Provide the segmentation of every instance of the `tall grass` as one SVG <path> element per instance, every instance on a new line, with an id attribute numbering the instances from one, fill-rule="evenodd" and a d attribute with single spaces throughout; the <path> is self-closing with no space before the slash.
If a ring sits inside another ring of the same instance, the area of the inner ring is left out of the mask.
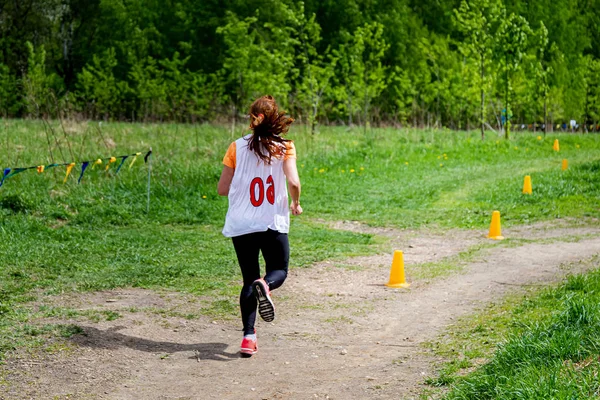
<path id="1" fill-rule="evenodd" d="M 570 216 L 598 216 L 600 187 L 598 180 L 600 140 L 598 135 L 555 135 L 539 140 L 533 134 L 521 133 L 514 140 L 506 141 L 490 133 L 483 143 L 475 133 L 380 129 L 366 132 L 360 129 L 325 128 L 317 135 L 306 134 L 299 128 L 290 134 L 298 149 L 298 163 L 304 186 L 303 202 L 308 216 L 329 219 L 353 219 L 376 225 L 415 227 L 426 225 L 473 228 L 487 225 L 492 208 L 500 210 L 507 224 Z M 67 185 L 62 184 L 64 169 L 53 169 L 41 176 L 33 172 L 26 172 L 7 180 L 1 192 L 5 213 L 12 208 L 44 218 L 62 219 L 80 225 L 106 224 L 123 225 L 143 220 L 161 223 L 206 224 L 216 225 L 222 222 L 227 203 L 216 195 L 215 187 L 221 168 L 221 159 L 232 138 L 226 129 L 214 126 L 114 124 L 89 123 L 67 127 L 70 143 L 79 160 L 92 160 L 97 158 L 153 149 L 153 163 L 151 212 L 146 216 L 146 170 L 140 160 L 130 171 L 126 166 L 116 177 L 100 168 L 87 171 L 82 185 L 77 185 L 78 165 Z M 43 124 L 32 121 L 9 121 L 1 131 L 0 143 L 10 143 L 0 151 L 0 164 L 4 167 L 25 166 L 50 163 Z M 533 196 L 522 196 L 521 191 L 523 175 L 532 175 Z M 562 142 L 560 154 L 551 149 L 555 136 Z M 64 157 L 56 161 L 58 151 L 54 148 L 55 161 L 72 162 L 68 151 L 63 151 Z M 566 172 L 559 169 L 563 158 L 569 159 L 570 167 Z M 66 149 L 65 138 L 58 138 L 61 147 Z"/>
<path id="2" fill-rule="evenodd" d="M 547 291 L 524 306 L 531 310 L 553 310 L 549 314 L 532 322 L 523 321 L 524 326 L 520 326 L 509 333 L 507 341 L 501 345 L 489 362 L 456 384 L 445 399 L 590 399 L 600 397 L 600 382 L 598 375 L 600 364 L 600 270 L 586 275 L 571 276 L 565 284 L 558 288 Z"/>

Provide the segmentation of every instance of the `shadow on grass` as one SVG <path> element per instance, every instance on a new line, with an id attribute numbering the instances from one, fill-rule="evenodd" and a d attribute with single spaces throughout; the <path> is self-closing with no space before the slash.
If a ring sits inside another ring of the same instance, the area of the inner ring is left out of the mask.
<path id="1" fill-rule="evenodd" d="M 135 350 L 154 353 L 170 354 L 178 352 L 190 351 L 196 354 L 189 359 L 205 360 L 228 361 L 239 358 L 239 353 L 231 353 L 225 351 L 229 345 L 224 343 L 207 343 L 185 344 L 171 342 L 155 341 L 119 333 L 118 331 L 126 328 L 122 326 L 113 327 L 105 330 L 101 330 L 93 327 L 85 326 L 82 334 L 78 334 L 71 337 L 72 341 L 80 346 L 104 349 L 116 349 L 120 347 L 127 347 Z"/>

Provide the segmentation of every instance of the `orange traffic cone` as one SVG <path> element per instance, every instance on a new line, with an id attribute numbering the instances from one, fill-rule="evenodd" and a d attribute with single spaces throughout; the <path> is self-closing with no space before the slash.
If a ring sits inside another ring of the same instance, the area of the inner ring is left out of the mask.
<path id="1" fill-rule="evenodd" d="M 498 211 L 493 211 L 491 224 L 490 227 L 489 233 L 487 237 L 496 240 L 501 240 L 505 238 L 501 235 L 501 231 L 500 212 Z"/>
<path id="2" fill-rule="evenodd" d="M 559 144 L 559 140 L 557 139 L 555 139 L 553 146 L 553 150 L 558 152 L 560 149 Z"/>
<path id="3" fill-rule="evenodd" d="M 532 191 L 531 178 L 528 174 L 524 179 L 523 194 L 532 194 Z"/>
<path id="4" fill-rule="evenodd" d="M 398 250 L 397 249 L 394 253 L 390 274 L 390 278 L 386 286 L 394 288 L 407 288 L 411 285 L 405 282 L 405 278 L 404 267 L 403 252 Z"/>
<path id="5" fill-rule="evenodd" d="M 568 161 L 567 159 L 563 159 L 562 162 L 562 169 L 563 171 L 567 169 L 568 169 Z"/>

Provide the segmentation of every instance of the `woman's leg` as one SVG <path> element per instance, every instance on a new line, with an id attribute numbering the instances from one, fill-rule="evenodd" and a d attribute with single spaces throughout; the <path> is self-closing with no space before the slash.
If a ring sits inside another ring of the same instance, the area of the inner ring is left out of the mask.
<path id="1" fill-rule="evenodd" d="M 288 271 L 290 249 L 289 248 L 288 234 L 272 230 L 269 230 L 264 233 L 264 240 L 261 241 L 260 246 L 266 265 L 266 274 L 264 278 L 268 285 L 270 290 L 278 289 L 286 279 Z"/>
<path id="2" fill-rule="evenodd" d="M 240 296 L 240 306 L 244 331 L 244 335 L 255 333 L 254 327 L 256 318 L 257 304 L 257 300 L 252 290 L 252 284 L 255 280 L 260 278 L 259 254 L 260 244 L 260 239 L 257 234 L 253 233 L 232 238 L 233 243 L 241 270 L 243 277 L 243 285 Z"/>

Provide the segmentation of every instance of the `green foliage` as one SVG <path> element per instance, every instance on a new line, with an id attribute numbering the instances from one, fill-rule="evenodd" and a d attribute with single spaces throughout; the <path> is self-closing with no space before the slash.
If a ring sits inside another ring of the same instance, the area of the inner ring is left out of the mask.
<path id="1" fill-rule="evenodd" d="M 27 109 L 28 114 L 34 117 L 38 117 L 49 114 L 55 114 L 57 110 L 55 108 L 58 92 L 62 82 L 56 73 L 46 73 L 46 52 L 43 45 L 36 51 L 35 47 L 30 42 L 26 42 L 26 46 L 28 54 L 27 65 L 27 72 L 23 78 L 24 99 Z"/>
<path id="2" fill-rule="evenodd" d="M 487 70 L 495 43 L 497 39 L 495 34 L 498 28 L 498 21 L 501 11 L 502 3 L 498 0 L 476 0 L 468 2 L 466 0 L 462 0 L 459 8 L 454 10 L 454 23 L 457 29 L 463 36 L 465 40 L 459 45 L 461 53 L 472 60 L 478 65 L 479 73 L 479 79 L 472 83 L 479 88 L 480 94 L 480 107 L 479 122 L 481 126 L 481 130 L 482 140 L 484 137 L 485 111 L 485 93 L 490 90 L 491 79 L 489 70 Z"/>
<path id="3" fill-rule="evenodd" d="M 584 123 L 588 124 L 589 123 L 597 124 L 600 119 L 600 60 L 594 59 L 589 55 L 586 59 L 587 68 L 585 76 L 586 92 L 585 90 L 586 95 L 585 99 L 586 103 L 585 108 L 585 116 Z M 585 129 L 587 130 L 587 125 Z"/>
<path id="4" fill-rule="evenodd" d="M 4 116 L 15 114 L 21 106 L 18 100 L 17 89 L 17 82 L 15 76 L 12 75 L 9 67 L 1 63 L 0 64 L 0 114 Z"/>
<path id="5" fill-rule="evenodd" d="M 316 20 L 315 13 L 310 18 L 306 17 L 302 4 L 300 10 L 296 13 L 294 22 L 298 41 L 298 53 L 297 58 L 300 68 L 295 100 L 299 110 L 311 128 L 311 133 L 315 133 L 315 127 L 321 106 L 321 102 L 326 90 L 330 88 L 330 83 L 335 74 L 335 69 L 337 62 L 337 58 L 333 57 L 328 46 L 323 55 L 319 53 L 318 46 L 321 41 L 321 29 Z"/>
<path id="6" fill-rule="evenodd" d="M 385 76 L 386 69 L 382 64 L 382 60 L 388 47 L 383 36 L 383 27 L 380 23 L 367 24 L 357 28 L 353 35 L 349 36 L 345 42 L 334 52 L 340 66 L 340 80 L 335 90 L 335 99 L 344 105 L 343 111 L 348 117 L 348 124 L 352 125 L 353 117 L 358 111 L 362 112 L 361 118 L 364 125 L 368 124 L 369 111 L 372 101 L 381 94 L 387 84 Z"/>
<path id="7" fill-rule="evenodd" d="M 504 80 L 504 95 L 505 97 L 504 106 L 506 122 L 504 127 L 506 140 L 510 135 L 510 130 L 512 111 L 510 106 L 514 91 L 511 81 L 513 77 L 521 68 L 521 63 L 528 46 L 528 38 L 532 33 L 527 20 L 521 16 L 512 13 L 507 17 L 503 18 L 497 33 L 497 46 L 499 47 L 496 53 L 503 70 Z"/>
<path id="8" fill-rule="evenodd" d="M 522 0 L 411 1 L 307 0 L 303 2 L 264 0 L 213 2 L 118 0 L 89 1 L 75 0 L 56 1 L 30 0 L 28 8 L 19 7 L 19 2 L 3 4 L 0 20 L 0 110 L 6 116 L 27 116 L 80 114 L 86 118 L 155 121 L 218 121 L 239 119 L 254 98 L 271 93 L 292 114 L 315 130 L 317 123 L 395 123 L 425 127 L 471 128 L 474 124 L 501 130 L 500 113 L 508 99 L 514 123 L 583 121 L 592 124 L 597 108 L 592 93 L 585 98 L 591 81 L 588 59 L 597 60 L 600 37 L 598 33 L 598 1 L 542 0 L 531 4 Z"/>
<path id="9" fill-rule="evenodd" d="M 257 26 L 258 17 L 251 17 L 241 20 L 234 14 L 230 12 L 227 18 L 227 24 L 217 29 L 217 33 L 221 34 L 226 47 L 221 77 L 225 77 L 223 89 L 226 93 L 228 87 L 232 89 L 229 100 L 236 111 L 248 106 L 256 98 L 265 94 L 271 94 L 284 105 L 287 103 L 287 96 L 291 89 L 289 81 L 290 69 L 293 64 L 293 41 L 290 26 L 282 27 L 267 23 L 261 27 Z M 276 3 L 286 15 L 292 12 L 282 3 Z M 262 36 L 267 35 L 273 40 L 269 43 Z"/>
<path id="10" fill-rule="evenodd" d="M 78 96 L 82 101 L 87 103 L 84 108 L 89 116 L 97 118 L 100 117 L 105 119 L 112 115 L 118 115 L 119 106 L 130 90 L 126 82 L 117 81 L 112 70 L 117 66 L 116 54 L 114 48 L 110 48 L 100 57 L 94 55 L 92 65 L 85 66 L 78 76 L 78 85 L 79 89 Z"/>

